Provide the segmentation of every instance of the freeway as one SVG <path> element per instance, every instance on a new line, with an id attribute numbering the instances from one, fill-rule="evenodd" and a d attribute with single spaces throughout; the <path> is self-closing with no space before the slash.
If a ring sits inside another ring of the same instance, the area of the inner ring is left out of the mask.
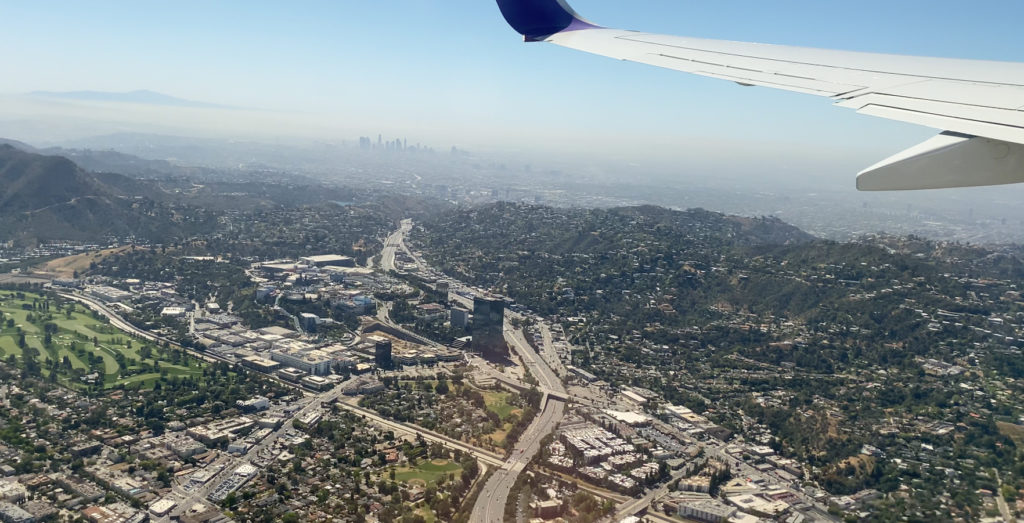
<path id="1" fill-rule="evenodd" d="M 542 341 L 540 354 L 557 375 L 565 376 L 568 372 L 555 347 L 551 329 L 547 323 L 541 322 L 540 326 Z"/>
<path id="2" fill-rule="evenodd" d="M 395 421 L 382 417 L 371 410 L 360 407 L 349 401 L 339 401 L 337 405 L 360 415 L 371 421 L 394 430 L 421 435 L 425 440 L 442 444 L 450 448 L 457 449 L 472 455 L 485 464 L 496 466 L 503 466 L 502 455 L 475 447 L 424 428 Z"/>
<path id="3" fill-rule="evenodd" d="M 504 521 L 504 509 L 513 486 L 520 473 L 540 450 L 542 439 L 556 429 L 565 412 L 565 402 L 546 393 L 542 412 L 535 418 L 520 437 L 508 460 L 493 474 L 483 488 L 472 513 L 471 520 L 475 522 L 498 523 Z M 537 355 L 526 341 L 521 330 L 505 330 L 506 340 L 510 342 L 510 346 L 518 352 L 524 363 L 538 379 L 542 388 L 564 397 L 565 389 L 561 382 L 542 359 Z"/>
<path id="4" fill-rule="evenodd" d="M 137 328 L 101 302 L 86 296 L 64 292 L 57 292 L 61 297 L 81 303 L 105 316 L 111 325 L 121 330 L 143 339 L 158 343 L 165 343 L 174 348 L 187 351 L 193 355 L 208 362 L 214 363 L 226 360 L 189 349 L 173 341 L 154 334 L 142 329 Z"/>
<path id="5" fill-rule="evenodd" d="M 565 403 L 559 400 L 549 399 L 543 412 L 534 420 L 523 434 L 509 459 L 497 470 L 491 476 L 478 497 L 470 520 L 475 522 L 500 523 L 504 521 L 504 509 L 511 490 L 519 474 L 539 450 L 542 438 L 554 430 L 564 414 Z"/>
<path id="6" fill-rule="evenodd" d="M 521 436 L 508 459 L 503 462 L 494 463 L 481 457 L 479 449 L 472 449 L 478 459 L 500 467 L 491 475 L 478 498 L 470 519 L 475 522 L 500 523 L 504 518 L 504 508 L 510 492 L 519 474 L 539 451 L 541 440 L 555 429 L 564 415 L 566 391 L 561 381 L 542 358 L 527 343 L 521 330 L 505 331 L 506 338 L 518 353 L 527 367 L 538 380 L 544 395 L 541 413 L 533 420 Z M 404 243 L 405 234 L 412 229 L 412 220 L 403 220 L 401 228 L 388 237 L 381 258 L 381 268 L 386 271 L 395 269 L 395 255 L 398 248 L 415 260 L 421 273 L 430 275 L 435 273 L 413 254 Z M 345 408 L 362 411 L 368 418 L 386 424 L 395 424 L 363 409 L 344 403 Z M 472 308 L 472 300 L 452 292 L 450 297 Z M 451 284 L 451 291 L 462 289 L 475 293 L 476 291 L 454 280 Z M 427 431 L 416 429 L 426 437 Z M 382 319 L 386 318 L 387 313 L 385 309 Z M 452 445 L 458 442 L 449 441 Z"/>
<path id="7" fill-rule="evenodd" d="M 391 302 L 378 301 L 377 314 L 377 318 L 379 322 L 401 332 L 405 335 L 412 338 L 422 345 L 433 347 L 441 347 L 440 343 L 404 328 L 391 320 L 390 316 Z"/>
<path id="8" fill-rule="evenodd" d="M 521 329 L 505 330 L 506 339 L 511 347 L 519 354 L 526 366 L 538 380 L 541 388 L 563 395 L 566 393 L 564 386 L 559 378 L 555 374 L 545 360 L 538 355 L 527 341 Z M 512 316 L 513 312 L 508 314 Z"/>
<path id="9" fill-rule="evenodd" d="M 407 250 L 404 246 L 404 236 L 412 229 L 412 221 L 408 219 L 402 220 L 400 228 L 390 235 L 386 240 L 382 251 L 380 264 L 381 270 L 385 273 L 392 270 L 396 270 L 395 260 L 396 250 L 400 248 Z"/>
<path id="10" fill-rule="evenodd" d="M 360 414 L 367 419 L 392 429 L 421 435 L 424 439 L 469 453 L 486 465 L 500 467 L 489 479 L 473 510 L 473 521 L 499 522 L 503 520 L 505 503 L 519 474 L 539 450 L 542 438 L 553 431 L 564 415 L 565 403 L 550 394 L 565 398 L 565 389 L 561 382 L 544 361 L 526 341 L 521 330 L 506 331 L 506 338 L 541 384 L 546 396 L 542 411 L 525 430 L 509 458 L 503 461 L 500 455 L 477 448 L 424 429 L 386 419 L 369 410 L 344 402 L 336 403 L 341 407 Z M 174 512 L 177 516 L 205 497 L 240 465 L 246 463 L 280 436 L 280 430 L 264 440 L 259 449 L 254 449 L 241 459 L 221 458 L 217 463 L 224 466 L 218 474 L 196 491 L 188 493 L 175 491 L 180 502 Z M 93 299 L 78 295 L 61 294 L 65 297 L 88 305 L 107 317 L 114 326 L 148 340 L 168 343 L 178 348 L 188 350 L 175 343 L 133 326 L 103 304 Z M 340 394 L 340 387 L 318 396 L 303 408 L 303 413 Z M 209 361 L 222 361 L 209 355 L 189 350 L 193 354 Z M 394 234 L 402 235 L 412 223 L 403 220 L 403 228 Z M 398 242 L 388 242 L 393 248 L 401 243 L 400 236 Z M 382 269 L 389 262 L 385 256 L 382 260 Z M 392 265 L 394 248 L 390 257 Z"/>

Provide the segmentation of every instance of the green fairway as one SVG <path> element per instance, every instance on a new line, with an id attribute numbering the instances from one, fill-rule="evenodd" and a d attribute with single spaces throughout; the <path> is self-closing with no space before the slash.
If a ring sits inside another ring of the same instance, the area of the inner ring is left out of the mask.
<path id="1" fill-rule="evenodd" d="M 9 318 L 14 319 L 16 327 L 21 327 L 24 332 L 29 333 L 35 333 L 39 332 L 39 328 L 33 324 L 29 323 L 26 319 L 29 311 L 27 311 L 20 309 L 20 301 L 18 308 L 7 308 L 6 305 L 2 308 L 0 308 L 5 314 L 5 318 Z"/>
<path id="2" fill-rule="evenodd" d="M 0 351 L 5 359 L 9 355 L 13 355 L 20 358 L 22 355 L 22 350 L 17 346 L 15 338 L 12 336 L 0 336 Z"/>
<path id="3" fill-rule="evenodd" d="M 38 360 L 43 366 L 43 376 L 50 374 L 50 366 L 44 364 L 48 360 L 63 363 L 66 357 L 70 366 L 60 365 L 57 372 L 62 383 L 72 386 L 82 386 L 81 376 L 95 372 L 101 375 L 104 386 L 108 388 L 126 384 L 140 383 L 148 388 L 163 375 L 184 377 L 202 375 L 202 363 L 178 352 L 169 350 L 162 353 L 152 343 L 132 338 L 130 334 L 110 326 L 77 303 L 69 314 L 56 300 L 32 293 L 23 293 L 20 298 L 12 291 L 0 291 L 0 307 L 4 320 L 0 327 L 0 354 L 4 359 L 13 354 L 20 363 L 24 362 L 25 352 L 18 345 L 18 327 L 24 334 L 26 348 L 38 351 Z M 52 338 L 49 346 L 45 342 L 44 326 L 51 323 Z M 145 346 L 149 348 L 150 358 L 142 358 L 140 349 Z M 7 328 L 7 319 L 14 320 L 15 327 Z"/>
<path id="4" fill-rule="evenodd" d="M 71 353 L 69 349 L 65 348 L 61 348 L 58 353 L 58 358 L 62 360 L 67 356 L 72 365 L 72 368 L 79 369 L 85 369 L 89 366 L 84 362 L 75 354 Z"/>
<path id="5" fill-rule="evenodd" d="M 113 349 L 101 344 L 94 352 L 98 354 L 103 358 L 104 370 L 104 374 L 109 376 L 118 374 L 120 367 L 116 360 L 116 353 Z"/>
<path id="6" fill-rule="evenodd" d="M 142 381 L 155 380 L 160 377 L 160 373 L 149 373 L 145 374 L 141 374 L 137 375 L 121 380 L 125 384 L 138 382 Z"/>
<path id="7" fill-rule="evenodd" d="M 62 315 L 59 317 L 55 317 L 54 321 L 59 326 L 70 331 L 80 333 L 91 339 L 95 337 L 102 341 L 111 337 L 111 335 L 98 332 L 103 326 L 94 319 L 79 313 L 73 313 L 71 319 L 69 319 Z"/>

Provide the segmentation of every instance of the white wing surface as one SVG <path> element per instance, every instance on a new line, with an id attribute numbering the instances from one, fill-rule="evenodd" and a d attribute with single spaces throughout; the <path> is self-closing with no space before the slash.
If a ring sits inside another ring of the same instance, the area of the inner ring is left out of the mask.
<path id="1" fill-rule="evenodd" d="M 862 190 L 892 190 L 960 187 L 1024 182 L 1024 64 L 1020 63 L 933 58 L 840 51 L 662 35 L 600 27 L 583 19 L 562 0 L 497 0 L 505 19 L 528 41 L 542 41 L 592 53 L 735 82 L 742 85 L 769 87 L 832 98 L 836 104 L 866 114 L 937 128 L 943 132 L 931 140 L 872 166 L 858 175 L 857 187 Z"/>

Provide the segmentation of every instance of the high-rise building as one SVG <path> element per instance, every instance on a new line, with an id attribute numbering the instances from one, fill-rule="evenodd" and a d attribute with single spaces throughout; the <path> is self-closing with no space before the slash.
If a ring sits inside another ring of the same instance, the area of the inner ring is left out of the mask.
<path id="1" fill-rule="evenodd" d="M 474 300 L 474 305 L 472 327 L 472 346 L 474 350 L 479 351 L 485 358 L 503 358 L 508 356 L 508 347 L 504 339 L 503 329 L 505 306 L 505 302 L 500 299 L 476 296 Z"/>
<path id="2" fill-rule="evenodd" d="M 450 319 L 452 327 L 457 327 L 463 329 L 467 328 L 469 321 L 469 311 L 457 306 L 451 308 Z"/>
<path id="3" fill-rule="evenodd" d="M 375 341 L 375 362 L 378 368 L 389 368 L 393 365 L 392 356 L 392 342 L 388 339 L 379 339 Z"/>
<path id="4" fill-rule="evenodd" d="M 319 318 L 317 315 L 310 313 L 300 313 L 299 318 L 300 325 L 305 332 L 310 333 L 315 333 L 317 329 L 317 325 L 319 322 Z"/>

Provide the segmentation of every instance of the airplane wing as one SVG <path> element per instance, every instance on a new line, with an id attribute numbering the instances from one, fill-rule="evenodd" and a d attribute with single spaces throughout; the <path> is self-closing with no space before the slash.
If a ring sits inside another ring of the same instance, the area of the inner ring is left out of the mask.
<path id="1" fill-rule="evenodd" d="M 982 186 L 1024 182 L 1024 64 L 1020 63 L 917 57 L 841 51 L 671 36 L 606 28 L 595 25 L 577 14 L 564 0 L 496 0 L 505 20 L 529 42 L 543 41 L 586 52 L 732 81 L 741 85 L 769 87 L 832 98 L 836 104 L 865 114 L 928 126 L 942 131 L 939 135 L 862 171 L 856 179 L 859 190 L 898 190 Z"/>

